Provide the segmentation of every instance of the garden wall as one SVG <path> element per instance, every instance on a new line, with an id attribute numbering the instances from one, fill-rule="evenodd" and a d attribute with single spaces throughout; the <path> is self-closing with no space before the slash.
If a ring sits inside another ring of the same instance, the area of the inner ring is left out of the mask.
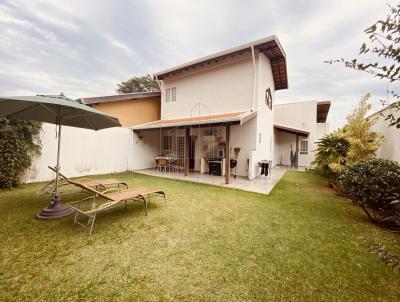
<path id="1" fill-rule="evenodd" d="M 396 161 L 400 163 L 400 129 L 393 127 L 389 127 L 390 123 L 387 119 L 386 121 L 385 118 L 389 113 L 393 113 L 396 118 L 400 118 L 400 112 L 396 112 L 392 109 L 389 108 L 382 111 L 384 116 L 377 114 L 372 115 L 370 118 L 377 118 L 376 124 L 371 128 L 372 130 L 380 133 L 384 135 L 385 139 L 382 145 L 376 153 L 377 157 Z"/>
<path id="2" fill-rule="evenodd" d="M 69 177 L 119 172 L 131 170 L 133 154 L 132 151 L 132 130 L 125 128 L 111 128 L 98 131 L 62 126 L 61 153 L 61 172 Z M 47 166 L 56 166 L 56 160 L 57 148 L 56 125 L 43 123 L 41 136 L 42 148 L 42 153 L 40 157 L 34 159 L 32 166 L 26 176 L 25 182 L 35 182 L 49 180 L 54 177 L 54 173 L 49 170 Z"/>

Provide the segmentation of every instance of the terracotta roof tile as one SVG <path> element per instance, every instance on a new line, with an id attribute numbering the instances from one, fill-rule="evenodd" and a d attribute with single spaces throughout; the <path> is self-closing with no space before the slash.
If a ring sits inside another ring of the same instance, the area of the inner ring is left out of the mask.
<path id="1" fill-rule="evenodd" d="M 174 119 L 168 119 L 155 121 L 147 124 L 145 124 L 149 126 L 154 125 L 161 125 L 178 124 L 188 122 L 201 122 L 217 120 L 224 119 L 235 118 L 240 116 L 245 113 L 247 112 L 245 111 L 241 111 L 243 112 L 239 112 L 220 114 L 201 116 L 197 116 L 189 117 Z"/>

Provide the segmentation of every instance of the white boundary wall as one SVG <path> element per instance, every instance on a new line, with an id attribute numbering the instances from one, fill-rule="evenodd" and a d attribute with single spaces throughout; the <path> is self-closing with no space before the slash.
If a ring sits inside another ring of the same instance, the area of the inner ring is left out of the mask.
<path id="1" fill-rule="evenodd" d="M 112 128 L 96 131 L 85 129 L 62 126 L 61 149 L 61 155 L 60 164 L 62 173 L 69 177 L 119 172 L 132 170 L 133 150 L 132 152 L 133 145 L 132 130 L 125 128 Z M 56 165 L 57 144 L 56 131 L 56 125 L 43 123 L 41 135 L 42 153 L 40 157 L 34 159 L 33 163 L 26 176 L 25 182 L 29 183 L 49 180 L 53 178 L 55 174 L 47 167 Z"/>
<path id="2" fill-rule="evenodd" d="M 400 112 L 390 108 L 386 108 L 379 112 L 382 112 L 384 116 L 382 116 L 378 113 L 371 116 L 370 118 L 377 118 L 376 124 L 372 128 L 372 130 L 380 133 L 384 135 L 384 142 L 375 155 L 380 158 L 392 160 L 396 161 L 400 163 L 400 129 L 396 128 L 395 126 L 389 127 L 390 122 L 384 119 L 390 113 L 394 114 L 395 118 L 400 118 Z"/>

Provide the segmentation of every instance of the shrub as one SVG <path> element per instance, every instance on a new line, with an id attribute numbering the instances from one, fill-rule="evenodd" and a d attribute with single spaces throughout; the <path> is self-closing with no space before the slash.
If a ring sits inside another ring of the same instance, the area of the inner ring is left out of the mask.
<path id="1" fill-rule="evenodd" d="M 373 159 L 357 162 L 348 166 L 339 176 L 337 180 L 340 191 L 355 203 L 360 206 L 372 221 L 377 222 L 388 221 L 400 225 L 400 165 L 396 162 L 388 160 L 378 159 Z"/>
<path id="2" fill-rule="evenodd" d="M 9 188 L 20 183 L 26 171 L 31 165 L 33 156 L 40 154 L 41 149 L 39 137 L 41 127 L 41 123 L 33 121 L 26 121 L 14 119 L 8 119 L 0 115 L 0 188 Z"/>
<path id="3" fill-rule="evenodd" d="M 350 144 L 346 138 L 343 130 L 340 129 L 332 133 L 326 135 L 321 138 L 317 143 L 315 158 L 312 164 L 316 172 L 323 175 L 328 176 L 334 176 L 339 173 L 344 169 L 346 162 L 347 155 Z"/>

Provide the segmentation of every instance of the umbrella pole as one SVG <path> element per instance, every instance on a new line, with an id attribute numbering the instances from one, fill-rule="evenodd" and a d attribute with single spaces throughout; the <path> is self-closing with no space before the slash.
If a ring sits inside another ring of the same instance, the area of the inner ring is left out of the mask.
<path id="1" fill-rule="evenodd" d="M 55 186 L 55 194 L 49 206 L 45 208 L 39 213 L 35 216 L 39 219 L 51 219 L 60 218 L 71 214 L 73 211 L 71 208 L 60 202 L 59 181 L 60 161 L 61 139 L 61 132 L 62 126 L 60 122 L 58 124 L 58 139 L 57 156 L 57 160 Z"/>
<path id="2" fill-rule="evenodd" d="M 55 195 L 54 199 L 58 199 L 59 201 L 59 178 L 60 164 L 60 160 L 61 134 L 61 128 L 62 130 L 61 122 L 58 126 L 58 138 L 57 157 L 56 171 L 55 190 Z"/>

